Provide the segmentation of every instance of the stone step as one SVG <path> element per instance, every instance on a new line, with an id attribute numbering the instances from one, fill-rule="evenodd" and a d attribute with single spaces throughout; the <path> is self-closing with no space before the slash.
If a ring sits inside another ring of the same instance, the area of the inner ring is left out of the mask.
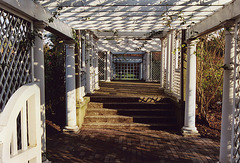
<path id="1" fill-rule="evenodd" d="M 96 128 L 101 129 L 99 128 L 104 129 L 149 129 L 150 127 L 151 126 L 147 124 L 131 123 L 84 123 L 82 127 L 85 128 Z"/>
<path id="2" fill-rule="evenodd" d="M 127 116 L 139 116 L 143 115 L 148 116 L 152 115 L 159 116 L 167 116 L 174 115 L 175 113 L 173 109 L 169 109 L 165 108 L 167 109 L 115 109 L 117 110 L 117 114 Z"/>
<path id="3" fill-rule="evenodd" d="M 133 122 L 148 124 L 156 123 L 160 124 L 158 123 L 171 124 L 175 124 L 176 122 L 175 117 L 171 116 L 133 116 Z"/>
<path id="4" fill-rule="evenodd" d="M 104 103 L 103 106 L 104 108 L 121 109 L 129 109 L 127 108 L 136 109 L 173 109 L 172 105 L 168 103 L 160 103 L 156 104 L 152 103 L 138 103 L 132 102 L 130 103 Z"/>
<path id="5" fill-rule="evenodd" d="M 109 109 L 99 108 L 101 109 L 95 108 L 93 108 L 89 109 L 89 107 L 86 111 L 86 115 L 89 116 L 105 115 L 117 115 L 117 113 L 118 111 L 113 109 Z"/>
<path id="6" fill-rule="evenodd" d="M 97 116 L 85 116 L 84 122 L 87 124 L 90 123 L 131 123 L 133 122 L 133 118 L 131 117 L 122 116 L 116 115 L 99 115 Z"/>
<path id="7" fill-rule="evenodd" d="M 101 103 L 110 102 L 119 102 L 117 103 L 126 102 L 124 103 L 129 102 L 139 102 L 140 98 L 138 97 L 111 97 L 95 96 L 91 96 L 90 101 L 91 102 L 103 102 Z"/>
<path id="8" fill-rule="evenodd" d="M 103 103 L 93 102 L 89 102 L 88 107 L 88 109 L 92 109 L 93 107 L 93 109 L 97 108 L 100 109 L 98 108 L 103 108 Z"/>
<path id="9" fill-rule="evenodd" d="M 176 128 L 176 125 L 172 124 L 158 124 L 160 123 L 150 124 L 134 123 L 101 123 L 97 122 L 99 123 L 84 123 L 82 127 L 85 128 L 91 128 L 106 129 L 130 129 L 137 130 L 152 129 L 156 130 L 163 129 L 169 129 L 171 130 Z"/>

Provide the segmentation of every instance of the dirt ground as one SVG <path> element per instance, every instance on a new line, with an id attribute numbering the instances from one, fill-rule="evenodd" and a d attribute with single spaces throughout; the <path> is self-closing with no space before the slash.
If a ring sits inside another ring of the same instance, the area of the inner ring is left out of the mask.
<path id="1" fill-rule="evenodd" d="M 207 122 L 197 117 L 199 117 L 199 113 L 196 113 L 197 116 L 196 121 L 196 126 L 201 136 L 204 137 L 212 139 L 218 141 L 220 140 L 221 130 L 221 117 L 222 111 L 221 113 L 221 108 L 214 108 L 216 109 L 209 110 L 207 116 Z"/>

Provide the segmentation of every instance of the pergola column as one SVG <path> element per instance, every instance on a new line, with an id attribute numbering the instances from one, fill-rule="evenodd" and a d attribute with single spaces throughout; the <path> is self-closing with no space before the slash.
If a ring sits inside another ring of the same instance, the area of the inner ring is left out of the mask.
<path id="1" fill-rule="evenodd" d="M 85 49 L 86 53 L 86 93 L 91 93 L 91 71 L 90 62 L 91 64 L 90 57 L 90 45 L 91 47 L 90 42 L 90 36 L 88 31 L 86 34 L 86 47 L 85 45 L 86 51 Z"/>
<path id="2" fill-rule="evenodd" d="M 146 65 L 145 73 L 146 77 L 145 78 L 146 82 L 149 82 L 150 78 L 150 52 L 147 52 L 146 54 L 145 52 L 146 58 L 145 57 L 146 61 L 145 63 L 146 63 L 145 67 Z"/>
<path id="3" fill-rule="evenodd" d="M 91 46 L 90 55 L 90 62 L 91 60 L 90 65 L 90 92 L 92 93 L 94 92 L 95 84 L 95 71 L 94 58 L 95 60 L 94 52 L 93 37 L 92 31 L 90 34 L 90 48 Z"/>
<path id="4" fill-rule="evenodd" d="M 66 124 L 65 129 L 69 131 L 77 131 L 78 129 L 76 121 L 76 90 L 75 85 L 76 87 L 75 80 L 75 58 L 74 54 L 75 48 L 75 43 L 72 41 L 66 41 L 66 59 L 65 63 L 66 67 Z"/>
<path id="5" fill-rule="evenodd" d="M 76 69 L 76 75 L 77 73 L 76 77 L 77 75 L 76 82 L 76 99 L 80 101 L 83 101 L 83 99 L 81 91 L 81 54 L 82 56 L 81 49 L 81 39 L 80 30 L 76 30 L 77 37 L 79 42 L 79 45 L 77 45 L 75 50 L 77 55 L 75 59 L 76 59 L 76 64 L 77 62 Z"/>
<path id="6" fill-rule="evenodd" d="M 186 78 L 187 76 L 186 83 L 186 94 L 185 113 L 184 126 L 182 129 L 183 135 L 193 135 L 198 134 L 197 128 L 195 126 L 195 118 L 196 100 L 196 41 L 188 41 L 187 44 L 187 71 Z"/>
<path id="7" fill-rule="evenodd" d="M 42 152 L 45 153 L 46 151 L 46 133 L 45 114 L 45 84 L 44 61 L 44 53 L 43 49 L 44 41 L 43 39 L 37 36 L 35 37 L 34 56 L 34 80 L 35 82 L 39 82 L 40 92 L 40 101 L 41 107 L 40 105 L 41 117 L 41 126 L 42 148 Z M 39 34 L 43 35 L 44 28 L 46 27 L 46 24 L 42 22 L 34 22 L 34 28 L 38 30 Z M 45 159 L 44 157 L 43 160 Z"/>
<path id="8" fill-rule="evenodd" d="M 171 92 L 173 88 L 173 55 L 175 54 L 172 54 L 173 48 L 172 50 L 173 46 L 173 38 L 174 40 L 173 35 L 173 34 L 172 32 L 169 36 L 169 46 L 168 44 L 169 48 L 169 55 L 168 53 L 169 57 L 169 91 Z"/>
<path id="9" fill-rule="evenodd" d="M 107 76 L 106 80 L 107 82 L 111 82 L 111 62 L 110 64 L 111 60 L 111 53 L 109 50 L 107 53 L 106 67 L 106 72 L 107 70 L 106 74 Z"/>
<path id="10" fill-rule="evenodd" d="M 165 65 L 164 60 L 164 54 L 165 56 L 164 51 L 164 45 L 163 41 L 165 40 L 161 39 L 161 63 L 160 67 L 161 65 L 160 70 L 160 87 L 163 88 L 164 86 L 164 63 Z"/>
<path id="11" fill-rule="evenodd" d="M 220 150 L 220 162 L 230 162 L 231 152 L 231 142 L 232 134 L 231 129 L 232 131 L 233 104 L 233 100 L 234 84 L 233 79 L 234 75 L 234 71 L 231 67 L 230 64 L 234 62 L 234 36 L 231 32 L 231 28 L 226 28 L 225 33 L 225 50 L 224 63 L 225 67 L 224 69 L 223 90 L 222 113 L 221 131 Z"/>
<path id="12" fill-rule="evenodd" d="M 95 45 L 94 53 L 95 59 L 95 89 L 98 90 L 100 89 L 99 84 L 98 68 L 98 47 L 97 43 L 93 44 Z"/>
<path id="13" fill-rule="evenodd" d="M 80 76 L 82 77 L 82 76 L 86 71 L 86 63 L 85 65 L 86 61 L 86 36 L 84 31 L 81 31 L 81 36 L 82 34 L 81 41 L 81 67 L 80 74 L 81 72 Z M 85 93 L 86 91 L 85 90 L 86 82 L 82 82 L 84 83 L 81 83 L 81 87 L 80 91 L 81 95 L 80 96 L 82 102 L 83 100 L 84 95 L 85 97 Z"/>
<path id="14" fill-rule="evenodd" d="M 171 48 L 172 50 L 172 35 L 170 32 L 167 37 L 167 49 L 165 57 L 166 57 L 166 86 L 165 86 L 167 90 L 171 91 L 169 90 L 171 90 L 171 84 L 169 83 L 173 82 L 171 80 L 171 74 L 172 76 L 171 72 L 172 70 L 171 66 L 172 68 L 171 64 L 172 66 L 171 60 L 172 52 Z"/>

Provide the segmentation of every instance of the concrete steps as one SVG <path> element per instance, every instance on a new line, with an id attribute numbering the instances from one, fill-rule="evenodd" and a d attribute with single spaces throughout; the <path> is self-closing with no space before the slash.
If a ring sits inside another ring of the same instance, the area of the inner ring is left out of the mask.
<path id="1" fill-rule="evenodd" d="M 128 97 L 103 97 L 105 96 L 99 97 L 90 97 L 90 102 L 87 109 L 85 118 L 83 126 L 85 128 L 103 128 L 126 129 L 176 129 L 176 123 L 175 112 L 172 104 L 168 103 L 159 102 L 153 103 L 145 102 L 141 102 L 140 98 L 132 97 L 126 98 Z"/>

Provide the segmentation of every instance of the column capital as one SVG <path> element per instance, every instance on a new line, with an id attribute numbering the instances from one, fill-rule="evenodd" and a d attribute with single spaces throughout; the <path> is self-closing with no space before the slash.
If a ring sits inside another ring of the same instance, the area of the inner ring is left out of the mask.
<path id="1" fill-rule="evenodd" d="M 43 21 L 34 21 L 33 25 L 35 29 L 36 28 L 39 29 L 43 29 L 47 27 L 49 25 Z"/>
<path id="2" fill-rule="evenodd" d="M 188 44 L 195 45 L 200 41 L 197 39 L 188 39 L 186 42 Z"/>
<path id="3" fill-rule="evenodd" d="M 236 20 L 229 20 L 227 21 L 226 21 L 222 23 L 222 27 L 227 28 L 229 28 L 234 27 L 235 21 Z"/>
<path id="4" fill-rule="evenodd" d="M 70 46 L 71 45 L 75 45 L 75 41 L 73 39 L 71 40 L 65 40 L 64 43 Z"/>

